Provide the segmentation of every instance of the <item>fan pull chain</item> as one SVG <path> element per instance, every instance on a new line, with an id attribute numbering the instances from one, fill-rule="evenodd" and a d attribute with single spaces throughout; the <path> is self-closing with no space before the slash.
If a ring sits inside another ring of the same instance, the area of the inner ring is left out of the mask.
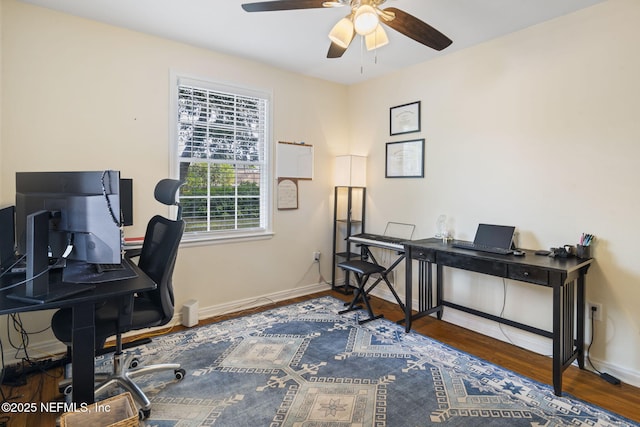
<path id="1" fill-rule="evenodd" d="M 377 59 L 378 59 L 377 55 L 378 47 L 378 39 L 377 41 L 378 34 L 376 31 L 374 34 L 374 47 L 375 45 L 374 52 L 374 64 L 377 65 Z"/>
<path id="2" fill-rule="evenodd" d="M 362 36 L 360 36 L 360 48 L 361 66 L 361 74 L 364 74 L 364 37 Z"/>

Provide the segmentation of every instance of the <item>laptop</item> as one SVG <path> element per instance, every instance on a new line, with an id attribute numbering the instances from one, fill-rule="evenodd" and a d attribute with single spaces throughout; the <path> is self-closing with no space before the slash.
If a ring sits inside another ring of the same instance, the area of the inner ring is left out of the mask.
<path id="1" fill-rule="evenodd" d="M 467 249 L 500 254 L 508 254 L 513 253 L 512 246 L 515 230 L 515 226 L 510 226 L 487 224 L 480 224 L 478 226 L 475 237 L 473 242 L 463 241 L 454 241 L 451 246 L 458 248 Z"/>

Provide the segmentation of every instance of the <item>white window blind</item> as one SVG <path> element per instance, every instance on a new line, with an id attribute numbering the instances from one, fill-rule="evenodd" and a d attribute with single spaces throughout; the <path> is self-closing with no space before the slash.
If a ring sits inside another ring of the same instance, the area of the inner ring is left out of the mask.
<path id="1" fill-rule="evenodd" d="M 214 234 L 265 232 L 269 227 L 269 152 L 270 143 L 268 126 L 270 109 L 268 95 L 189 79 L 178 79 L 176 114 L 177 133 L 176 156 L 180 179 L 185 183 L 180 192 L 183 218 L 187 223 L 185 236 L 203 233 Z"/>

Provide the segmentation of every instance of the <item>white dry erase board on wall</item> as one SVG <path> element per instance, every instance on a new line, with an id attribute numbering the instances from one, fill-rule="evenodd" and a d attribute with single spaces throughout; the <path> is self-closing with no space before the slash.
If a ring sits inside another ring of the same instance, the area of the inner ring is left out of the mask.
<path id="1" fill-rule="evenodd" d="M 282 177 L 302 179 L 313 179 L 313 146 L 308 144 L 287 142 L 278 142 L 276 156 L 276 173 L 278 178 Z"/>

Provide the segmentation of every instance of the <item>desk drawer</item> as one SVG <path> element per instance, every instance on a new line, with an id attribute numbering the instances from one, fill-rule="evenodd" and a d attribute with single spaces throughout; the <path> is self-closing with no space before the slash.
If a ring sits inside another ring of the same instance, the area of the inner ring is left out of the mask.
<path id="1" fill-rule="evenodd" d="M 435 251 L 431 250 L 424 249 L 418 248 L 412 248 L 411 253 L 411 258 L 415 260 L 420 261 L 435 262 L 436 257 L 435 256 Z"/>
<path id="2" fill-rule="evenodd" d="M 538 284 L 544 285 L 548 285 L 549 282 L 548 271 L 543 269 L 535 268 L 529 266 L 519 265 L 508 265 L 508 278 L 521 281 Z"/>
<path id="3" fill-rule="evenodd" d="M 436 263 L 440 265 L 448 266 L 490 275 L 501 277 L 507 277 L 507 266 L 503 263 L 477 257 L 463 255 L 459 253 L 455 253 L 439 252 L 437 255 Z"/>

